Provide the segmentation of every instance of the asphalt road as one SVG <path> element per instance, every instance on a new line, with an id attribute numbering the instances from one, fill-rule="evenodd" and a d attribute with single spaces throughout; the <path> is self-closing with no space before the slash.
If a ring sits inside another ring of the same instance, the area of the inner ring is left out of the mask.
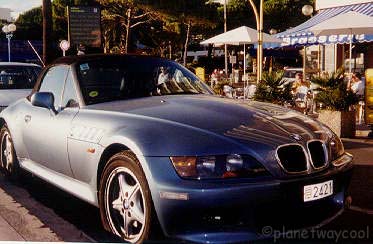
<path id="1" fill-rule="evenodd" d="M 42 181 L 29 175 L 24 176 L 22 180 L 16 183 L 12 183 L 0 175 L 0 214 L 5 219 L 28 241 L 57 241 L 80 242 L 121 242 L 121 240 L 103 230 L 101 223 L 98 209 L 77 199 Z M 323 241 L 328 243 L 333 242 L 372 242 L 373 238 L 373 140 L 355 139 L 344 140 L 346 150 L 355 155 L 355 168 L 350 187 L 350 193 L 353 199 L 351 210 L 346 211 L 332 222 L 316 232 L 309 231 L 303 232 L 291 232 L 279 239 L 271 239 L 263 242 L 297 242 L 302 241 L 318 242 Z M 156 242 L 166 242 L 166 240 L 157 240 Z"/>

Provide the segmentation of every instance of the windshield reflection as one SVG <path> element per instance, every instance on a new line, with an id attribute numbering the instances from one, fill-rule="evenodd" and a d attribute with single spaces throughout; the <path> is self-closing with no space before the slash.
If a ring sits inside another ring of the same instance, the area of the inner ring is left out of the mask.
<path id="1" fill-rule="evenodd" d="M 175 62 L 161 59 L 151 58 L 125 57 L 126 58 L 112 57 L 107 60 L 95 60 L 77 64 L 77 72 L 79 81 L 86 104 L 92 104 L 111 101 L 152 96 L 157 96 L 183 94 L 212 94 L 212 91 L 191 72 Z"/>

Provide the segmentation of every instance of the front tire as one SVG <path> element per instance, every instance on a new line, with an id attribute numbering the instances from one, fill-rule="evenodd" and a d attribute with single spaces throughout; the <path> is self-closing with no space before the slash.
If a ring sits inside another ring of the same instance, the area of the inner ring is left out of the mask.
<path id="1" fill-rule="evenodd" d="M 105 228 L 122 238 L 124 241 L 132 243 L 141 243 L 148 238 L 150 230 L 152 211 L 152 203 L 149 188 L 144 174 L 140 166 L 138 161 L 134 155 L 128 152 L 123 152 L 113 156 L 109 161 L 105 168 L 100 182 L 99 199 L 101 219 Z"/>
<path id="2" fill-rule="evenodd" d="M 5 171 L 7 176 L 8 176 L 12 179 L 16 179 L 18 175 L 19 171 L 19 166 L 12 139 L 9 130 L 5 124 L 1 129 L 0 132 L 0 155 L 1 165 L 2 167 Z"/>

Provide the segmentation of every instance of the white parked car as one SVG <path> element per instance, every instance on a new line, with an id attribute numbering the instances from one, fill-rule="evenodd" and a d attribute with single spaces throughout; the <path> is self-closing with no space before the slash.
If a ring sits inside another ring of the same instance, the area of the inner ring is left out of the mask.
<path id="1" fill-rule="evenodd" d="M 12 62 L 0 62 L 0 111 L 18 99 L 23 98 L 29 95 L 31 91 L 42 68 L 41 66 L 35 64 Z"/>

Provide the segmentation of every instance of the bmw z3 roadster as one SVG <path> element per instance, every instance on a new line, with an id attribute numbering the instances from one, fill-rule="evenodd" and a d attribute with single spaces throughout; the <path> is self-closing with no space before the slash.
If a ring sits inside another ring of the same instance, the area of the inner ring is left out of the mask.
<path id="1" fill-rule="evenodd" d="M 239 242 L 263 238 L 262 227 L 297 229 L 323 225 L 337 216 L 344 210 L 348 196 L 347 191 L 352 172 L 352 156 L 345 152 L 340 139 L 324 125 L 297 112 L 271 104 L 229 99 L 214 95 L 212 91 L 192 73 L 176 62 L 148 56 L 114 55 L 87 55 L 74 57 L 62 57 L 43 70 L 32 93 L 26 98 L 17 101 L 0 113 L 1 166 L 10 177 L 20 176 L 19 171 L 23 169 L 99 208 L 104 228 L 130 243 L 140 243 L 147 239 L 155 228 L 159 228 L 165 236 L 188 241 L 210 243 Z"/>

